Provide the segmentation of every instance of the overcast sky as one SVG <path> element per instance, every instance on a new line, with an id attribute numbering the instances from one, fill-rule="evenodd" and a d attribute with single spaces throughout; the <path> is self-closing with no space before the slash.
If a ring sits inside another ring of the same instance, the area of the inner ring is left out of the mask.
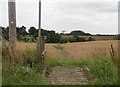
<path id="1" fill-rule="evenodd" d="M 96 34 L 114 34 L 118 33 L 118 0 L 42 0 L 42 23 L 41 27 L 44 29 L 51 30 L 55 30 L 55 31 L 60 33 L 63 29 L 64 30 L 67 32 L 69 32 L 73 30 L 82 30 L 89 33 Z M 23 25 L 27 27 L 28 30 L 31 26 L 38 28 L 38 1 L 40 0 L 16 0 L 16 4 L 17 22 L 17 26 L 20 27 Z M 8 26 L 8 5 L 7 0 L 0 0 L 0 26 Z"/>

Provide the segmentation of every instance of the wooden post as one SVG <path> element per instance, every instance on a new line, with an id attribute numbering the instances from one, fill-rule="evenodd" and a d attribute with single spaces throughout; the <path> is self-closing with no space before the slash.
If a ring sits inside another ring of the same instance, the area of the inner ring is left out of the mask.
<path id="1" fill-rule="evenodd" d="M 120 54 L 119 52 L 120 50 L 120 45 L 118 41 L 118 80 L 120 80 L 120 62 L 119 64 L 120 60 L 120 56 L 119 58 Z M 118 3 L 118 37 L 120 34 L 120 0 Z"/>
<path id="2" fill-rule="evenodd" d="M 2 27 L 0 27 L 0 86 L 2 87 Z"/>
<path id="3" fill-rule="evenodd" d="M 44 68 L 44 57 L 45 49 L 45 45 L 44 36 L 41 36 L 41 0 L 39 0 L 39 32 L 38 33 L 37 44 L 38 56 L 39 60 L 38 58 L 40 64 L 40 68 L 39 68 L 41 73 L 41 75 Z"/>
<path id="4" fill-rule="evenodd" d="M 10 62 L 14 56 L 14 52 L 16 47 L 16 11 L 15 4 L 15 0 L 11 0 L 13 1 L 9 0 L 8 3 L 8 7 L 9 11 L 8 9 L 9 13 L 9 50 L 10 54 L 11 58 L 10 56 Z"/>
<path id="5" fill-rule="evenodd" d="M 41 30 L 41 0 L 39 0 L 39 28 L 38 33 L 37 44 L 38 56 L 39 60 L 38 58 L 40 64 L 40 68 L 39 68 L 42 75 L 42 43 Z"/>
<path id="6" fill-rule="evenodd" d="M 38 37 L 37 40 L 37 45 L 38 57 L 39 63 L 40 65 L 39 68 L 42 75 L 42 47 L 41 43 L 42 41 L 41 37 Z"/>
<path id="7" fill-rule="evenodd" d="M 38 37 L 41 37 L 41 0 L 39 0 L 39 28 Z"/>
<path id="8" fill-rule="evenodd" d="M 46 54 L 45 45 L 45 40 L 43 35 L 42 40 L 42 48 L 43 46 L 42 51 L 42 61 L 43 67 L 44 69 L 45 61 L 45 52 Z"/>

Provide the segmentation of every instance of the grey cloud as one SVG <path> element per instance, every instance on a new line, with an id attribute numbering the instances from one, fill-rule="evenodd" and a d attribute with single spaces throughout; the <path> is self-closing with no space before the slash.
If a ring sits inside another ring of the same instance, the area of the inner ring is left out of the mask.
<path id="1" fill-rule="evenodd" d="M 111 29 L 111 32 L 115 30 L 117 31 L 117 3 L 107 2 L 101 3 L 103 2 L 97 3 L 99 2 L 63 2 L 59 2 L 58 7 L 57 11 L 58 9 L 59 11 L 59 15 L 55 15 L 57 16 L 61 18 L 61 19 L 56 22 L 59 22 L 59 25 L 56 27 L 60 26 L 59 29 L 66 29 L 66 31 L 68 31 L 72 29 L 84 29 L 85 31 L 92 32 L 99 32 L 103 33 L 103 31 L 107 33 L 107 29 Z M 104 30 L 105 28 L 106 30 Z"/>
<path id="2" fill-rule="evenodd" d="M 69 13 L 80 12 L 82 8 L 85 12 L 85 10 L 89 12 L 91 11 L 94 12 L 106 12 L 104 13 L 111 12 L 117 12 L 118 10 L 117 11 L 118 6 L 117 3 L 111 2 L 105 2 L 107 3 L 103 2 L 105 3 L 101 2 L 77 2 L 79 3 L 73 2 L 61 2 L 63 3 L 59 3 L 59 9 L 61 9 L 65 11 L 67 13 Z"/>
<path id="3" fill-rule="evenodd" d="M 53 2 L 47 3 L 49 2 L 43 2 L 42 7 L 42 28 L 49 29 L 53 29 L 58 32 L 61 32 L 63 29 L 69 32 L 75 29 L 83 29 L 83 31 L 93 33 L 115 33 L 118 31 L 117 28 L 117 3 L 111 2 L 61 2 L 63 1 L 59 2 L 55 1 L 57 2 Z M 25 3 L 18 2 L 17 7 L 17 26 L 21 26 L 22 24 L 26 26 L 28 28 L 31 26 L 35 26 L 37 29 L 38 25 L 38 4 L 37 0 L 34 1 L 36 2 L 23 2 Z M 3 3 L 0 3 L 0 17 L 3 21 L 0 20 L 0 25 L 7 25 L 8 20 L 7 5 L 1 5 Z"/>

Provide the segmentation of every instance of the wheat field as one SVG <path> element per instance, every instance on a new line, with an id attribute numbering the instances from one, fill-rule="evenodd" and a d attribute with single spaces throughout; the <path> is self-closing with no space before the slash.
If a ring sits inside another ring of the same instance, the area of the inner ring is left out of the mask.
<path id="1" fill-rule="evenodd" d="M 68 58 L 72 58 L 76 59 L 81 58 L 86 58 L 92 55 L 96 55 L 109 56 L 110 54 L 111 44 L 112 44 L 116 54 L 118 55 L 118 44 L 119 40 L 110 40 L 106 41 L 96 41 L 86 42 L 82 42 L 70 43 L 62 44 L 59 46 L 61 46 L 65 49 L 60 50 L 55 48 L 54 46 L 56 46 L 60 44 L 45 44 L 45 47 L 47 51 L 47 56 L 55 58 L 60 58 L 64 57 Z M 36 49 L 36 43 L 29 43 L 17 42 L 17 49 L 23 51 L 28 48 L 32 49 Z"/>
<path id="2" fill-rule="evenodd" d="M 75 66 L 79 67 L 83 67 L 86 66 L 89 68 L 90 72 L 88 75 L 93 76 L 91 75 L 96 76 L 94 77 L 98 79 L 94 82 L 90 84 L 98 84 L 117 84 L 118 80 L 118 73 L 117 69 L 116 64 L 118 64 L 118 57 L 110 57 L 111 43 L 116 54 L 118 54 L 118 46 L 119 41 L 117 40 L 109 40 L 107 41 L 100 41 L 82 42 L 71 43 L 61 44 L 48 44 L 48 42 L 45 46 L 47 51 L 47 54 L 45 58 L 46 59 L 45 61 L 46 67 L 64 66 L 72 68 L 71 67 L 71 66 L 75 67 Z M 16 46 L 17 50 L 14 56 L 15 56 L 13 60 L 16 65 L 15 66 L 10 68 L 9 62 L 6 62 L 6 60 L 3 61 L 4 67 L 3 72 L 5 73 L 4 76 L 4 83 L 5 85 L 8 81 L 10 83 L 15 82 L 21 80 L 18 78 L 22 78 L 26 80 L 25 81 L 23 80 L 19 82 L 23 83 L 25 82 L 29 84 L 31 82 L 31 78 L 33 79 L 32 84 L 38 84 L 39 82 L 44 84 L 42 80 L 42 78 L 38 75 L 40 75 L 39 73 L 35 73 L 33 72 L 38 72 L 38 68 L 39 64 L 37 64 L 38 59 L 35 50 L 37 46 L 36 43 L 29 43 L 17 42 Z M 34 71 L 24 75 L 23 71 L 20 70 L 27 69 L 29 68 L 23 68 L 25 67 L 29 67 L 31 63 L 32 60 L 33 68 L 30 68 L 31 71 Z M 9 58 L 9 54 L 8 54 L 5 52 L 8 52 L 4 50 L 5 54 L 3 59 Z M 46 83 L 48 84 L 46 80 L 44 80 L 46 85 Z M 113 62 L 114 61 L 110 59 L 114 59 L 115 60 L 113 64 Z M 13 73 L 14 74 L 9 74 L 9 72 Z M 12 79 L 12 81 L 10 77 L 14 78 Z M 38 77 L 40 77 L 41 78 L 37 78 Z M 104 80 L 105 78 L 106 80 L 106 81 Z M 6 54 L 7 54 L 7 58 L 6 55 Z M 107 75 L 107 80 L 106 78 Z M 54 59 L 55 58 L 57 59 Z M 100 78 L 97 78 L 98 77 Z"/>

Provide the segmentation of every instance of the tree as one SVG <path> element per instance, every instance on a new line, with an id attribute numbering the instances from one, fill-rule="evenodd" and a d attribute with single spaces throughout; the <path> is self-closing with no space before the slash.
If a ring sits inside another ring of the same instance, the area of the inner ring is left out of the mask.
<path id="1" fill-rule="evenodd" d="M 83 35 L 92 35 L 89 33 L 85 33 L 84 31 L 78 30 L 74 30 L 76 31 L 72 31 L 71 30 L 70 35 L 80 35 L 78 36 Z"/>
<path id="2" fill-rule="evenodd" d="M 47 36 L 47 42 L 50 43 L 59 43 L 60 41 L 61 35 L 57 34 L 49 33 Z"/>
<path id="3" fill-rule="evenodd" d="M 45 36 L 47 36 L 48 32 L 47 30 L 41 29 L 41 34 Z"/>
<path id="4" fill-rule="evenodd" d="M 29 27 L 31 28 L 28 30 L 30 35 L 34 35 L 39 32 L 36 31 L 38 31 L 35 27 L 31 26 L 33 27 Z"/>
<path id="5" fill-rule="evenodd" d="M 60 34 L 63 35 L 64 35 L 66 31 L 64 30 L 62 30 Z"/>
<path id="6" fill-rule="evenodd" d="M 4 28 L 6 27 L 1 27 L 2 31 L 2 37 L 7 40 L 9 40 L 9 27 Z"/>
<path id="7" fill-rule="evenodd" d="M 18 27 L 16 28 L 17 32 L 17 38 L 19 41 L 22 40 L 22 37 L 28 35 L 27 30 L 26 32 L 26 27 L 24 26 L 20 27 Z"/>
<path id="8" fill-rule="evenodd" d="M 120 35 L 118 35 L 114 37 L 114 40 L 120 40 Z"/>
<path id="9" fill-rule="evenodd" d="M 85 42 L 87 40 L 83 37 L 80 37 L 76 35 L 74 37 L 76 42 Z"/>
<path id="10" fill-rule="evenodd" d="M 79 30 L 75 31 L 73 31 L 69 34 L 72 35 L 85 35 L 85 33 L 83 31 Z"/>
<path id="11" fill-rule="evenodd" d="M 90 36 L 92 35 L 89 33 L 85 33 L 85 35 Z"/>
<path id="12" fill-rule="evenodd" d="M 18 35 L 16 36 L 23 36 L 28 35 L 27 30 L 26 32 L 26 27 L 22 26 L 23 27 L 18 28 L 20 27 L 17 27 L 17 33 Z"/>
<path id="13" fill-rule="evenodd" d="M 21 28 L 20 26 L 21 32 L 21 34 L 24 36 L 28 34 L 26 30 L 26 27 L 22 26 Z"/>
<path id="14" fill-rule="evenodd" d="M 33 27 L 29 27 L 31 28 L 27 31 L 29 31 L 29 35 L 32 35 L 34 40 L 35 39 L 38 37 L 38 29 L 36 29 L 36 28 L 32 26 Z"/>

